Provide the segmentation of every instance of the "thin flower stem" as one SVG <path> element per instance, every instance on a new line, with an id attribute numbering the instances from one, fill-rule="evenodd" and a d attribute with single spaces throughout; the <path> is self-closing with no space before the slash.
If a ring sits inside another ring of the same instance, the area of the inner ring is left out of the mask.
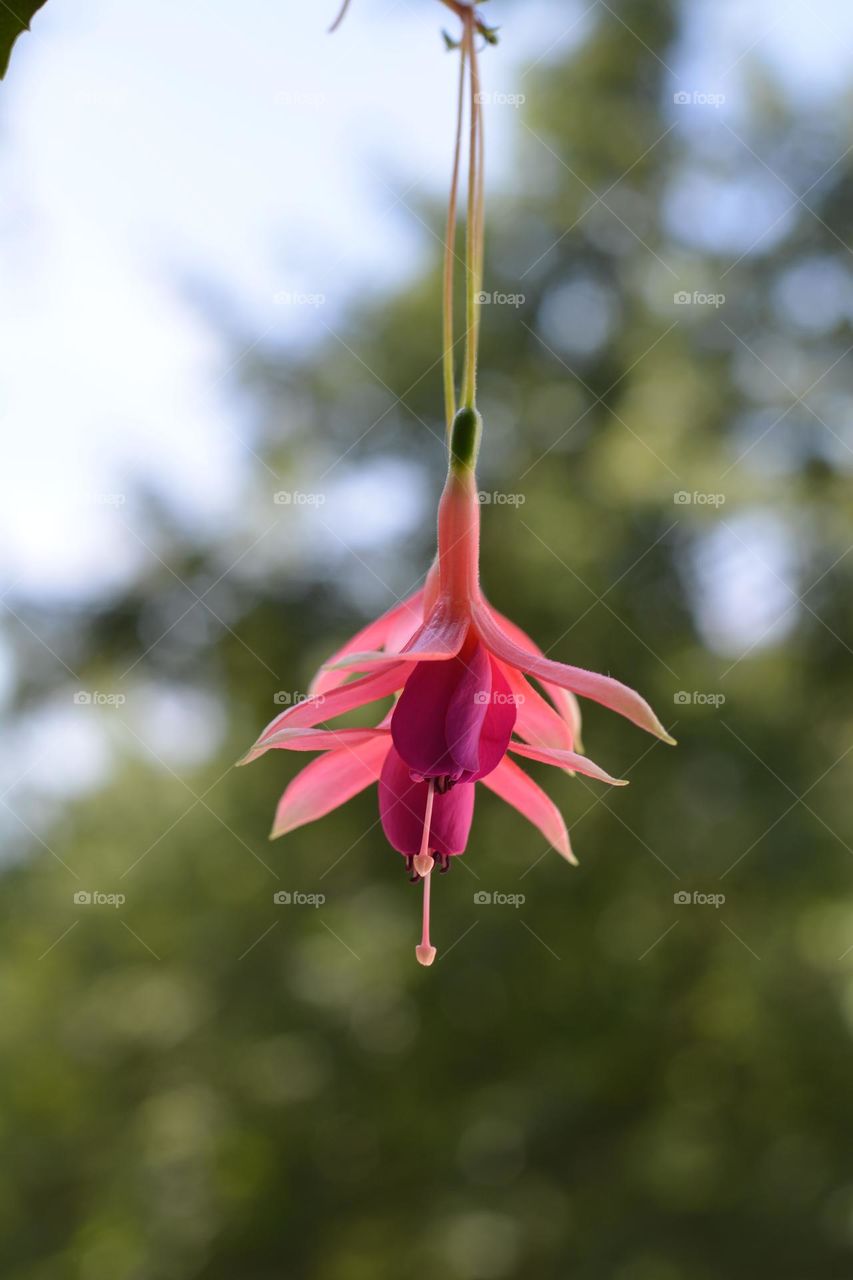
<path id="1" fill-rule="evenodd" d="M 449 444 L 457 408 L 454 351 L 454 270 L 460 169 L 464 114 L 466 70 L 470 88 L 467 202 L 465 243 L 465 343 L 461 402 L 464 408 L 475 409 L 479 334 L 479 295 L 482 289 L 484 244 L 484 172 L 483 123 L 480 99 L 480 82 L 475 36 L 480 35 L 489 43 L 496 43 L 496 31 L 481 21 L 477 11 L 478 0 L 440 0 L 461 20 L 463 32 L 460 48 L 460 69 L 457 120 L 452 175 L 444 244 L 442 322 L 442 356 L 445 411 Z M 351 0 L 341 0 L 340 9 L 329 31 L 336 31 L 346 15 Z"/>
<path id="2" fill-rule="evenodd" d="M 478 298 L 482 292 L 484 276 L 485 230 L 485 172 L 484 149 L 484 124 L 480 89 L 479 66 L 474 68 L 477 86 L 475 93 L 478 102 L 477 123 L 477 190 L 475 231 L 476 243 L 475 266 L 476 277 L 475 286 L 475 293 Z M 475 319 L 475 361 L 479 350 L 480 322 L 480 305 L 478 302 Z"/>
<path id="3" fill-rule="evenodd" d="M 482 237 L 479 223 L 482 217 L 482 201 L 479 189 L 482 171 L 479 155 L 481 130 L 480 86 L 473 16 L 469 10 L 466 17 L 464 37 L 469 63 L 470 100 L 468 183 L 466 226 L 466 340 L 462 403 L 465 408 L 475 408 L 476 394 L 479 278 L 482 272 L 479 263 Z"/>
<path id="4" fill-rule="evenodd" d="M 460 67 L 457 120 L 452 175 L 449 199 L 444 252 L 443 309 L 443 367 L 445 406 L 448 435 L 456 412 L 456 401 L 454 363 L 454 271 L 459 178 L 464 109 L 464 94 L 467 53 L 464 43 L 460 51 Z"/>

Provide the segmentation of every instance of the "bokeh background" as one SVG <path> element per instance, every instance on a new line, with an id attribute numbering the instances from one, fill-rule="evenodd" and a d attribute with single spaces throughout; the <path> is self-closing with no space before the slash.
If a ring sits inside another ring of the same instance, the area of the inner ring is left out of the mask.
<path id="1" fill-rule="evenodd" d="M 0 1250 L 8 1280 L 394 1280 L 431 1274 L 454 1280 L 851 1280 L 853 1265 L 850 1056 L 853 1015 L 851 403 L 851 10 L 843 4 L 629 0 L 489 5 L 503 42 L 484 56 L 490 206 L 482 355 L 484 578 L 489 595 L 559 659 L 613 673 L 645 693 L 681 742 L 673 752 L 595 706 L 585 708 L 586 749 L 632 787 L 615 792 L 531 766 L 565 813 L 582 866 L 573 871 L 490 792 L 480 796 L 469 850 L 434 892 L 435 968 L 415 964 L 420 898 L 377 828 L 375 793 L 272 846 L 266 839 L 277 796 L 302 761 L 280 754 L 237 772 L 232 763 L 343 637 L 418 583 L 431 557 L 442 472 L 438 264 L 456 71 L 438 36 L 446 15 L 431 0 L 359 0 L 333 40 L 324 5 L 49 3 L 16 47 L 2 96 L 4 457 L 0 518 L 2 743 Z M 323 895 L 321 907 L 276 904 L 278 892 Z M 524 895 L 519 905 L 477 903 L 475 894 Z M 78 894 L 122 895 L 120 905 L 74 900 Z"/>

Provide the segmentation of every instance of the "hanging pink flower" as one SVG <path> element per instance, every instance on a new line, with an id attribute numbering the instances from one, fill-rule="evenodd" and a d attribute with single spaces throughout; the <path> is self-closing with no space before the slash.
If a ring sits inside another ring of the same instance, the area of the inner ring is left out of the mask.
<path id="1" fill-rule="evenodd" d="M 473 466 L 480 435 L 479 414 L 463 408 L 454 425 L 448 477 L 439 507 L 437 560 L 423 588 L 367 626 L 343 646 L 317 674 L 307 699 L 279 714 L 263 732 L 243 763 L 274 749 L 322 752 L 289 784 L 279 804 L 272 834 L 275 838 L 324 815 L 377 782 L 381 820 L 388 842 L 405 857 L 415 880 L 424 880 L 424 934 L 417 952 L 420 962 L 430 964 L 436 953 L 429 940 L 429 877 L 435 865 L 445 872 L 451 858 L 464 853 L 473 817 L 475 784 L 480 781 L 524 815 L 568 861 L 575 862 L 564 821 L 553 802 L 511 757 L 511 753 L 618 786 L 619 782 L 577 750 L 580 719 L 575 694 L 595 700 L 667 742 L 673 742 L 641 695 L 612 678 L 548 659 L 521 630 L 491 607 L 480 589 L 478 565 L 480 509 Z M 320 729 L 316 726 L 393 694 L 399 694 L 391 713 L 375 728 Z M 537 679 L 547 698 L 529 682 Z"/>
<path id="2" fill-rule="evenodd" d="M 450 465 L 438 510 L 437 556 L 422 588 L 361 630 L 330 659 L 313 681 L 306 700 L 282 712 L 265 728 L 243 764 L 273 749 L 321 752 L 287 787 L 277 808 L 273 838 L 316 820 L 376 782 L 382 827 L 389 844 L 404 857 L 413 880 L 423 884 L 423 933 L 415 954 L 422 964 L 431 965 L 436 953 L 429 937 L 431 878 L 435 866 L 443 873 L 466 848 L 473 818 L 476 786 L 480 782 L 518 810 L 568 862 L 575 862 L 564 820 L 553 802 L 511 757 L 525 757 L 614 785 L 623 785 L 581 753 L 578 695 L 598 702 L 665 741 L 673 742 L 643 697 L 616 679 L 550 660 L 520 628 L 489 605 L 479 583 L 480 510 L 475 471 L 483 425 L 475 406 L 480 295 L 483 265 L 483 138 L 476 33 L 493 43 L 495 32 L 481 23 L 473 5 L 462 0 L 442 0 L 462 21 L 459 110 L 445 245 L 444 298 L 444 385 Z M 466 77 L 470 108 L 466 266 L 466 325 L 462 407 L 457 412 L 453 355 L 453 273 L 457 199 Z M 396 698 L 392 711 L 374 728 L 321 728 L 317 726 L 392 695 Z"/>

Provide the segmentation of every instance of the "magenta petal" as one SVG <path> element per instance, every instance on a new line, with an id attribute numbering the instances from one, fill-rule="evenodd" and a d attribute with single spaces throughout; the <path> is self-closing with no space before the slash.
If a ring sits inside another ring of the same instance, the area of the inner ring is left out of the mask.
<path id="1" fill-rule="evenodd" d="M 497 767 L 506 754 L 515 725 L 518 710 L 514 694 L 504 672 L 498 663 L 490 659 L 492 671 L 491 682 L 491 697 L 482 728 L 479 745 L 479 766 L 471 778 L 464 776 L 464 781 L 475 781 L 485 777 Z"/>
<path id="2" fill-rule="evenodd" d="M 391 728 L 395 748 L 411 771 L 423 776 L 441 776 L 458 772 L 448 748 L 445 726 L 447 710 L 463 669 L 460 658 L 439 662 L 426 662 L 417 664 L 410 674 L 392 715 Z"/>
<path id="3" fill-rule="evenodd" d="M 492 660 L 484 646 L 467 647 L 460 656 L 441 663 L 424 663 L 417 666 L 408 680 L 392 716 L 391 726 L 395 747 L 413 773 L 423 776 L 447 776 L 462 783 L 472 781 L 493 770 L 505 755 L 516 719 L 517 709 L 512 690 L 500 665 Z"/>
<path id="4" fill-rule="evenodd" d="M 461 659 L 462 667 L 458 674 L 458 680 L 448 705 L 445 720 L 445 739 L 456 766 L 451 776 L 475 774 L 480 767 L 480 738 L 491 703 L 492 683 L 492 666 L 488 653 L 483 646 L 477 645 L 469 656 Z"/>
<path id="5" fill-rule="evenodd" d="M 379 801 L 382 826 L 389 843 L 401 854 L 413 857 L 420 852 L 429 783 L 412 781 L 409 768 L 392 746 L 385 760 L 379 782 Z M 461 783 L 442 794 L 435 794 L 428 849 L 444 856 L 464 853 L 473 817 L 474 803 L 474 785 Z"/>

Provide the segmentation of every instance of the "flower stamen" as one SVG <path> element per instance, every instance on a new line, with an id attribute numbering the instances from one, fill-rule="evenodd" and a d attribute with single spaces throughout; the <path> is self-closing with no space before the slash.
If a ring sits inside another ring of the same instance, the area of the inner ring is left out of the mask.
<path id="1" fill-rule="evenodd" d="M 429 840 L 435 789 L 434 778 L 429 780 L 425 809 L 423 832 L 420 852 L 414 859 L 414 868 L 423 881 L 423 907 L 421 943 L 416 947 L 416 957 L 423 966 L 430 966 L 435 959 L 436 949 L 430 944 L 429 929 L 431 874 L 435 861 L 429 850 Z"/>
<path id="2" fill-rule="evenodd" d="M 433 964 L 436 954 L 436 948 L 430 944 L 429 935 L 429 920 L 431 876 L 427 875 L 423 880 L 423 919 L 421 943 L 416 947 L 416 956 L 420 964 L 427 967 Z"/>

